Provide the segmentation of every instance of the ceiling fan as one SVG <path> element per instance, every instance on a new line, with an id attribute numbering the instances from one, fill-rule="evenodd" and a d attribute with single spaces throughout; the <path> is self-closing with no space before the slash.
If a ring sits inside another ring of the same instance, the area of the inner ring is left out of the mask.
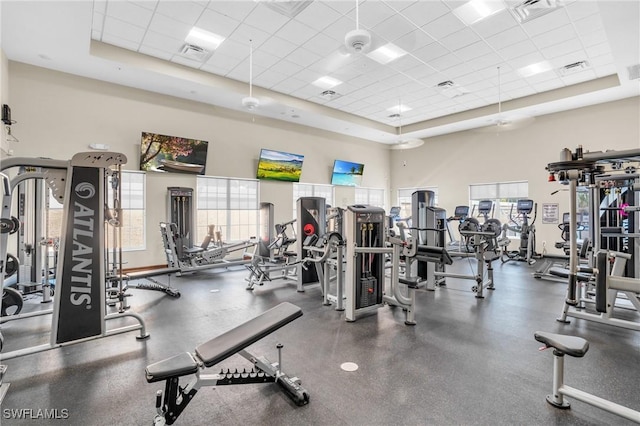
<path id="1" fill-rule="evenodd" d="M 253 61 L 253 49 L 252 40 L 250 40 L 249 70 L 249 96 L 242 99 L 242 103 L 243 107 L 250 111 L 252 111 L 259 107 L 261 101 L 253 96 Z"/>
<path id="2" fill-rule="evenodd" d="M 500 66 L 497 67 L 498 77 L 498 111 L 497 116 L 489 120 L 489 124 L 478 129 L 481 132 L 491 132 L 489 133 L 508 131 L 518 129 L 526 126 L 532 123 L 536 119 L 533 117 L 520 114 L 509 113 L 508 115 L 502 112 L 501 85 L 501 77 Z"/>

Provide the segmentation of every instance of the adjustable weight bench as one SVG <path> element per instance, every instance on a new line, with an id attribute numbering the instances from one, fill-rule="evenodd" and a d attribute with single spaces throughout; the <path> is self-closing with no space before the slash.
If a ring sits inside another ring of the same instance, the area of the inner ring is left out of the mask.
<path id="1" fill-rule="evenodd" d="M 146 380 L 150 383 L 166 380 L 165 391 L 158 391 L 156 395 L 156 404 L 157 414 L 154 420 L 155 425 L 173 424 L 201 387 L 240 384 L 277 382 L 298 407 L 309 403 L 309 393 L 300 384 L 298 377 L 290 377 L 283 373 L 281 363 L 281 344 L 277 344 L 278 352 L 278 363 L 271 363 L 265 358 L 252 355 L 245 348 L 301 316 L 302 312 L 300 308 L 288 302 L 284 302 L 252 319 L 196 347 L 194 353 L 186 352 L 146 366 Z M 202 370 L 217 364 L 236 353 L 240 354 L 255 366 L 249 371 L 222 371 L 218 374 L 201 374 Z M 184 386 L 179 385 L 179 378 L 192 374 L 196 375 Z"/>

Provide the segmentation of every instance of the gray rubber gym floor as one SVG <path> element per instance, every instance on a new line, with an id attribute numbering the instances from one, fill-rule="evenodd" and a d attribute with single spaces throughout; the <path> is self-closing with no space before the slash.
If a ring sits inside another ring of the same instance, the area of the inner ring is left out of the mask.
<path id="1" fill-rule="evenodd" d="M 480 425 L 578 425 L 629 424 L 626 420 L 574 400 L 571 410 L 558 410 L 544 402 L 552 382 L 552 351 L 541 351 L 532 334 L 538 330 L 580 335 L 590 341 L 590 350 L 584 359 L 566 358 L 566 384 L 640 410 L 640 333 L 577 319 L 567 326 L 554 321 L 562 309 L 566 285 L 533 279 L 526 264 L 496 262 L 496 291 L 488 291 L 484 300 L 476 299 L 470 290 L 471 282 L 449 279 L 447 287 L 431 292 L 419 290 L 417 296 L 416 326 L 404 326 L 402 310 L 384 306 L 374 314 L 348 324 L 334 308 L 323 306 L 319 285 L 307 286 L 305 293 L 297 293 L 294 285 L 277 280 L 248 292 L 245 288 L 246 269 L 208 271 L 186 277 L 174 277 L 170 282 L 183 293 L 178 300 L 153 291 L 129 290 L 132 309 L 143 316 L 151 336 L 147 341 L 137 341 L 133 332 L 7 361 L 8 370 L 4 380 L 12 384 L 2 406 L 2 424 L 144 425 L 152 423 L 156 390 L 163 388 L 164 383 L 147 384 L 144 373 L 146 365 L 185 351 L 193 351 L 196 346 L 285 300 L 300 306 L 305 315 L 248 348 L 277 362 L 276 343 L 283 343 L 283 370 L 300 378 L 312 397 L 309 405 L 297 408 L 274 383 L 202 388 L 175 424 L 188 425 Z M 48 316 L 11 322 L 3 325 L 6 351 L 47 342 L 50 324 Z M 68 410 L 67 420 L 12 420 L 9 409 L 49 409 Z M 245 359 L 236 354 L 218 366 L 231 369 L 251 367 Z M 449 270 L 469 273 L 467 260 L 458 260 Z M 341 363 L 356 362 L 360 368 L 354 372 L 341 371 Z M 25 307 L 25 311 L 43 308 L 35 299 Z"/>

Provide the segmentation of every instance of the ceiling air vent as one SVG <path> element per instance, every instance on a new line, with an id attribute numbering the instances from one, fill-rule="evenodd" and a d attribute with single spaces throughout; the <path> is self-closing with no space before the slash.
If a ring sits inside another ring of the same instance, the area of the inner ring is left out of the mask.
<path id="1" fill-rule="evenodd" d="M 180 55 L 186 58 L 192 59 L 201 62 L 208 60 L 212 53 L 212 52 L 205 49 L 199 46 L 187 43 L 182 46 L 180 51 Z"/>
<path id="2" fill-rule="evenodd" d="M 452 81 L 448 80 L 437 84 L 437 87 L 443 95 L 444 95 L 451 99 L 461 96 L 469 92 L 467 90 Z"/>
<path id="3" fill-rule="evenodd" d="M 629 79 L 632 80 L 640 79 L 640 64 L 638 64 L 631 66 L 627 67 L 628 72 L 629 76 Z"/>
<path id="4" fill-rule="evenodd" d="M 333 100 L 338 98 L 342 96 L 342 95 L 339 94 L 332 90 L 325 90 L 319 95 L 323 98 L 329 100 Z"/>
<path id="5" fill-rule="evenodd" d="M 512 7 L 510 10 L 513 16 L 521 23 L 528 22 L 564 6 L 563 0 L 525 0 L 525 1 Z"/>
<path id="6" fill-rule="evenodd" d="M 401 115 L 399 113 L 396 113 L 389 115 L 388 118 L 400 118 Z"/>
<path id="7" fill-rule="evenodd" d="M 578 73 L 590 67 L 588 61 L 579 61 L 574 63 L 566 65 L 562 67 L 558 70 L 560 75 L 562 77 Z"/>
<path id="8" fill-rule="evenodd" d="M 281 14 L 290 18 L 294 18 L 295 17 L 313 2 L 313 0 L 297 0 L 293 1 L 271 0 L 264 0 L 260 2 L 260 3 Z"/>

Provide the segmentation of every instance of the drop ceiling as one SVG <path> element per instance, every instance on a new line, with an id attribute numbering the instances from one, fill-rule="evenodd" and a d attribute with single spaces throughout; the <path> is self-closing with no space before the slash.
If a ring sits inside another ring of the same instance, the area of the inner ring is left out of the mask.
<path id="1" fill-rule="evenodd" d="M 400 135 L 421 138 L 489 125 L 511 117 L 529 117 L 640 95 L 640 81 L 633 67 L 640 64 L 640 7 L 638 1 L 538 0 L 536 6 L 560 5 L 527 22 L 519 22 L 513 10 L 522 2 L 492 1 L 503 9 L 487 18 L 468 25 L 459 18 L 456 9 L 466 2 L 445 0 L 400 1 L 366 0 L 358 2 L 346 1 L 271 2 L 267 1 L 134 1 L 112 0 L 63 2 L 1 1 L 2 45 L 7 59 L 246 112 L 252 115 L 269 117 L 389 144 L 397 143 Z M 185 47 L 187 35 L 194 26 L 226 37 L 216 50 L 202 53 Z M 363 52 L 351 54 L 345 47 L 345 35 L 357 27 L 370 32 L 373 46 Z M 390 42 L 406 54 L 384 65 L 374 59 L 371 51 Z M 249 82 L 260 106 L 247 112 L 241 100 L 249 94 Z M 342 83 L 329 89 L 312 84 L 321 77 L 330 77 Z M 547 71 L 523 77 L 526 67 L 543 63 Z M 303 6 L 294 17 L 289 5 Z M 396 114 L 399 103 L 409 109 Z"/>

